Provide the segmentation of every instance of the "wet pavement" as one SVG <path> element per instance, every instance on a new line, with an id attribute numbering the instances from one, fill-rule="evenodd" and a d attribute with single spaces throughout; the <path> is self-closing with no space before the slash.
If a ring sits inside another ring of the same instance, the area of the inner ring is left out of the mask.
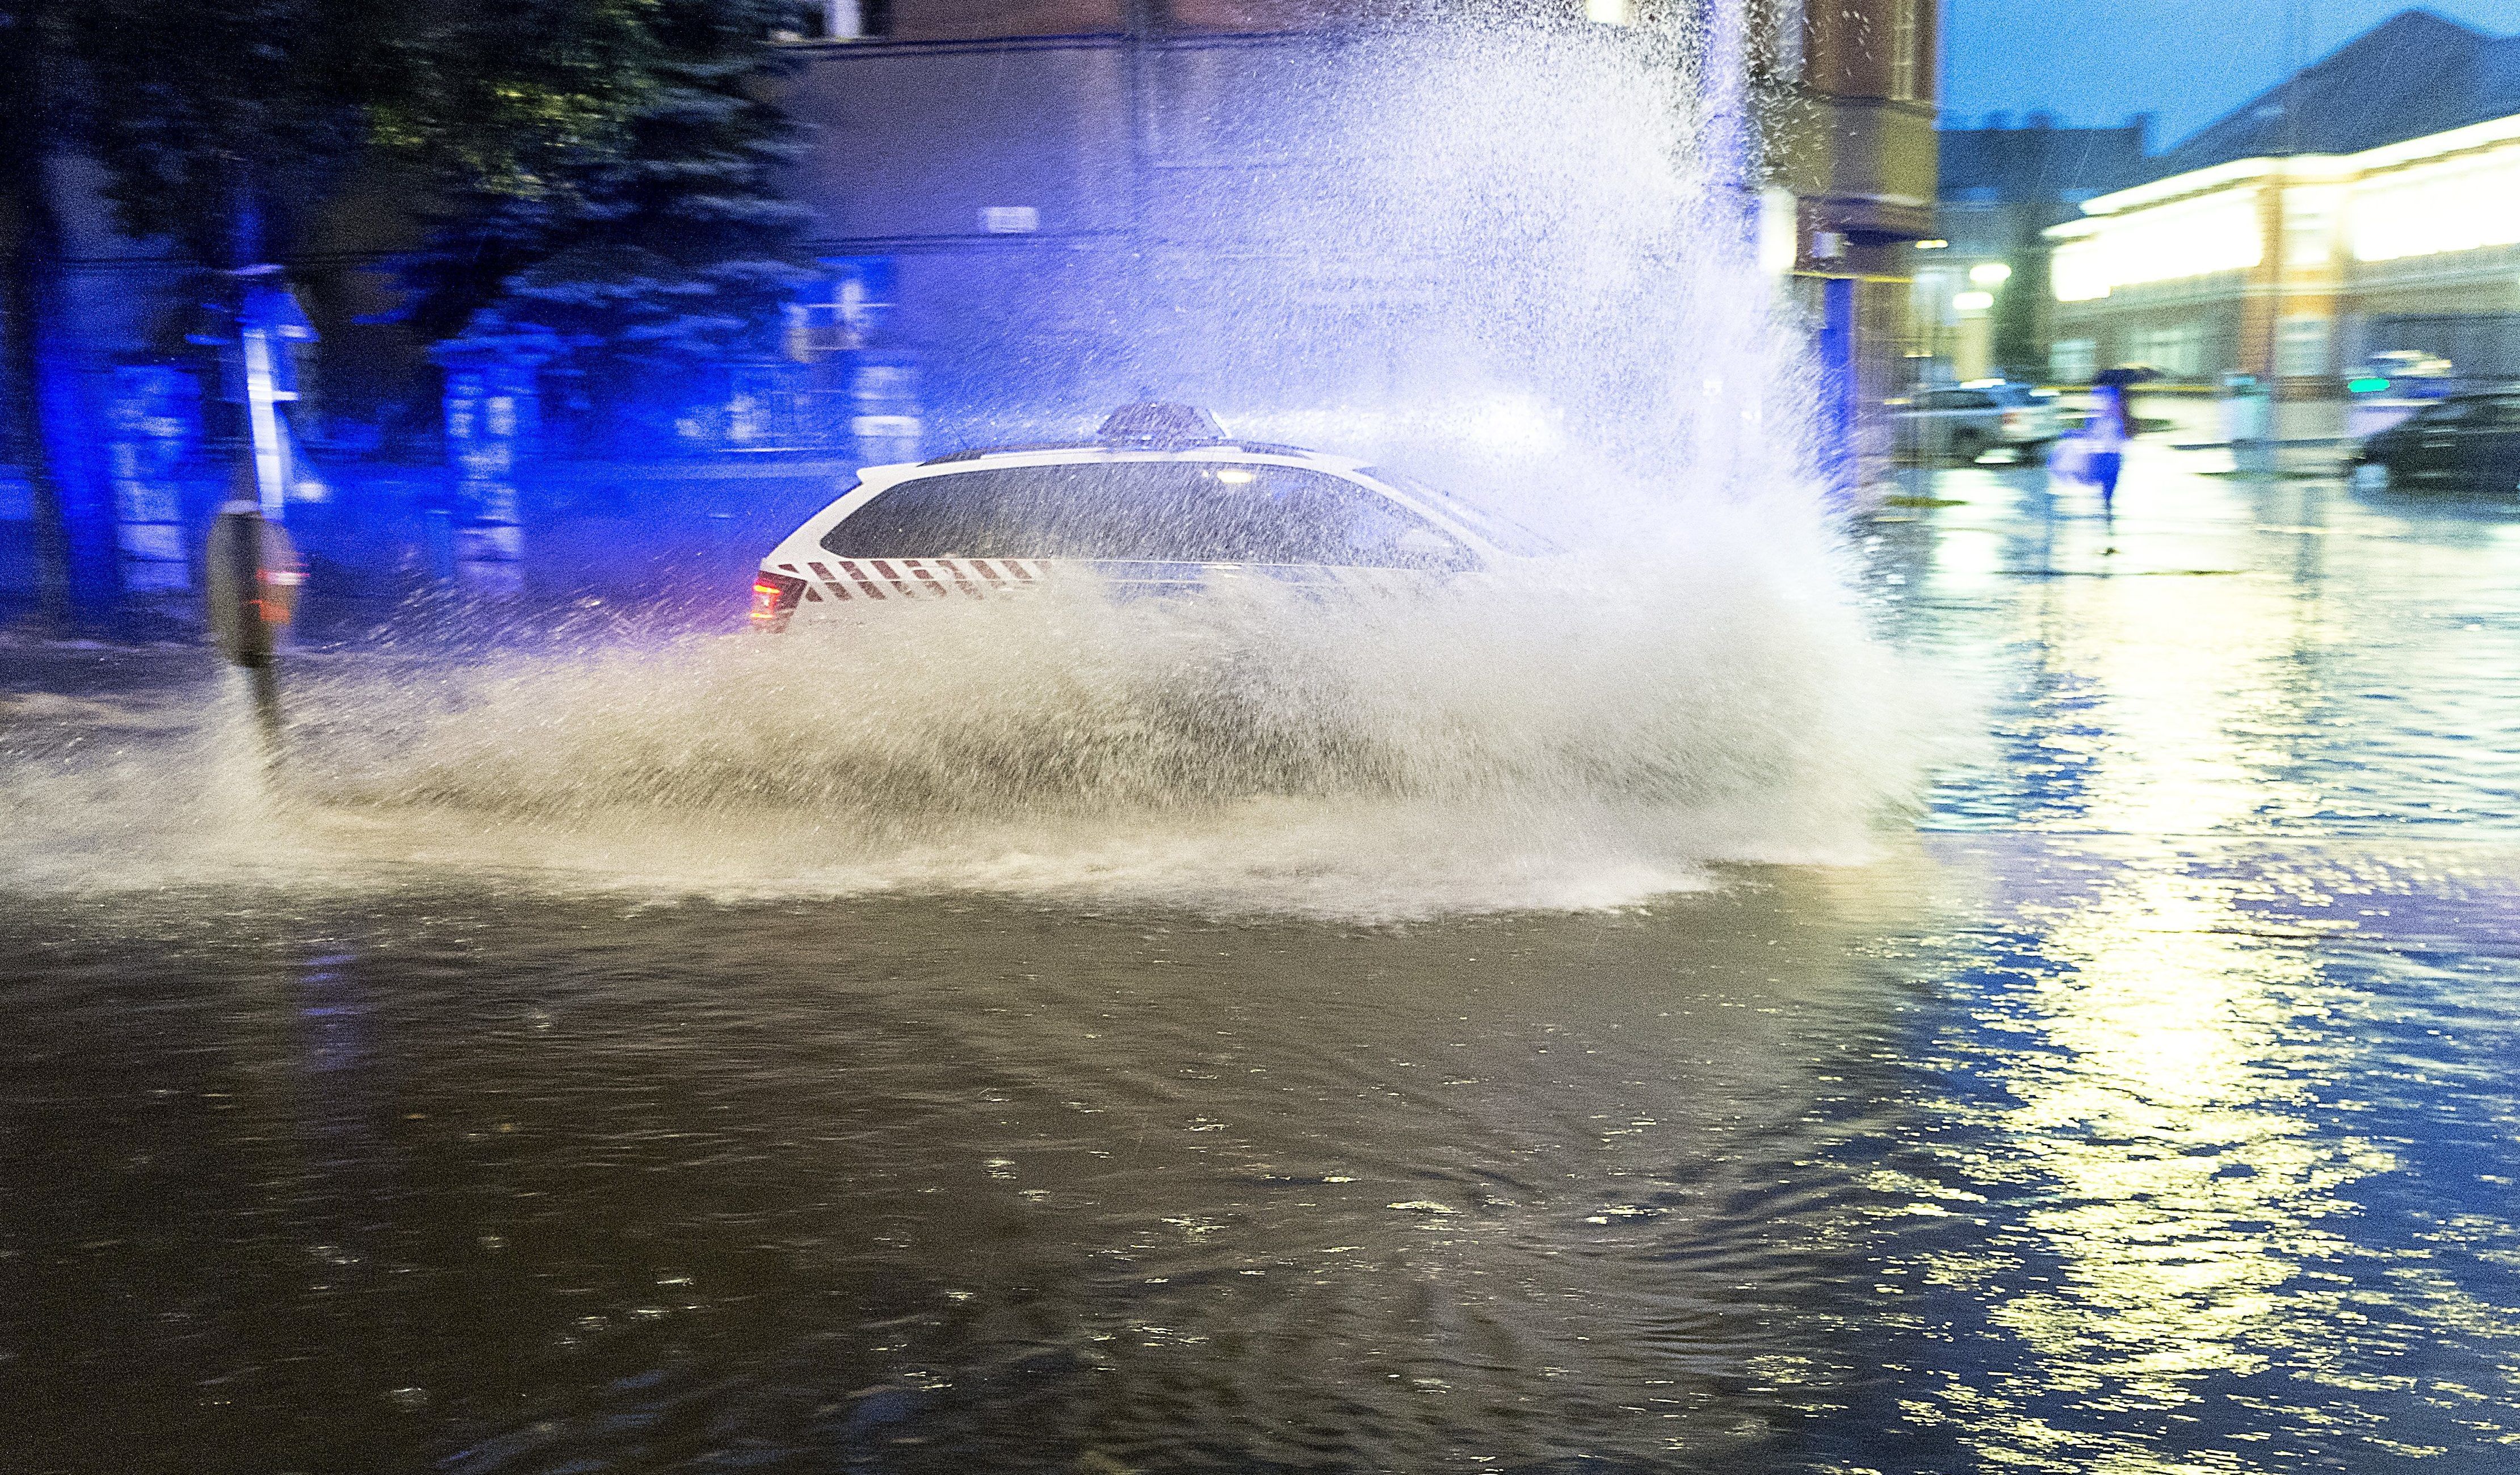
<path id="1" fill-rule="evenodd" d="M 1616 908 L 1345 922 L 969 893 L 617 899 L 441 871 L 382 887 L 18 888 L 0 923 L 0 1470 L 1454 1470 L 2506 1472 L 2520 1457 L 2520 506 L 2352 495 L 2333 482 L 2215 477 L 2209 452 L 2134 454 L 2113 522 L 2036 473 L 1986 467 L 1915 475 L 1858 540 L 1871 613 L 1965 712 L 1919 813 L 1887 825 L 1870 865 L 1724 868 L 1715 888 Z M 91 722 L 103 749 L 138 741 L 205 680 L 184 654 L 0 656 L 18 723 Z"/>

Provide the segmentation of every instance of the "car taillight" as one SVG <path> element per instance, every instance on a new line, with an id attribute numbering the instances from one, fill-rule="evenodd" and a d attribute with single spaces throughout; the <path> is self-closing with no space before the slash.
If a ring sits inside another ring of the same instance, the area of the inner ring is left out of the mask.
<path id="1" fill-rule="evenodd" d="M 802 578 L 763 571 L 757 574 L 753 582 L 749 618 L 752 628 L 776 630 L 783 627 L 807 586 Z"/>

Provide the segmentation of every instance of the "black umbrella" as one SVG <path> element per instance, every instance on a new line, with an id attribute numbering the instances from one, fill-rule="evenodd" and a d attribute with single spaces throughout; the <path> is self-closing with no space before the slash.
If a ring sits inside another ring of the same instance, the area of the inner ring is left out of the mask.
<path id="1" fill-rule="evenodd" d="M 2109 386 L 2124 390 L 2135 385 L 2161 377 L 2157 371 L 2141 365 L 2128 365 L 2102 370 L 2092 380 L 2094 387 Z"/>

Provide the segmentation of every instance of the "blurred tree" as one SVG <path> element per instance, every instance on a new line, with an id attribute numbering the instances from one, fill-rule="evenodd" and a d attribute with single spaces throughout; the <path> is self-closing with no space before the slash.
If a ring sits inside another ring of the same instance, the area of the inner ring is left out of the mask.
<path id="1" fill-rule="evenodd" d="M 806 212 L 782 197 L 774 176 L 788 157 L 788 126 L 763 86 L 781 63 L 771 37 L 799 23 L 794 0 L 644 0 L 613 51 L 635 61 L 637 85 L 597 147 L 549 154 L 525 166 L 470 165 L 435 219 L 428 250 L 408 272 L 417 294 L 410 319 L 424 336 L 472 344 L 533 338 L 556 351 L 548 370 L 563 375 L 613 449 L 631 436 L 664 434 L 661 422 L 686 404 L 695 379 L 710 366 L 766 352 L 775 343 L 784 305 L 807 272 L 794 248 Z"/>
<path id="2" fill-rule="evenodd" d="M 105 189 L 127 235 L 168 238 L 204 265 L 232 269 L 270 259 L 288 241 L 296 215 L 315 202 L 365 139 L 368 108 L 408 80 L 395 45 L 382 44 L 374 7 L 346 0 L 52 0 L 64 17 L 82 91 L 77 142 L 105 167 Z"/>
<path id="3" fill-rule="evenodd" d="M 408 167 L 439 206 L 414 325 L 432 338 L 454 331 L 556 333 L 576 366 L 606 383 L 740 346 L 776 316 L 775 301 L 795 274 L 781 253 L 796 217 L 768 187 L 783 123 L 757 86 L 775 61 L 771 33 L 794 23 L 797 0 L 414 0 L 382 12 L 367 0 L 0 0 L 0 250 L 5 250 L 10 411 L 44 528 L 46 607 L 67 609 L 70 545 L 61 534 L 63 435 L 48 432 L 39 393 L 62 253 L 46 162 L 74 152 L 99 162 L 118 223 L 131 237 L 167 239 L 203 266 L 229 272 L 279 256 L 362 151 L 374 148 Z"/>
<path id="4" fill-rule="evenodd" d="M 38 0 L 0 3 L 0 337 L 6 347 L 7 440 L 29 490 L 36 544 L 39 615 L 49 623 L 65 627 L 71 617 L 70 555 L 57 471 L 43 428 L 45 319 L 57 310 L 63 244 L 44 166 L 62 131 L 62 102 L 55 80 L 64 40 L 55 7 Z"/>

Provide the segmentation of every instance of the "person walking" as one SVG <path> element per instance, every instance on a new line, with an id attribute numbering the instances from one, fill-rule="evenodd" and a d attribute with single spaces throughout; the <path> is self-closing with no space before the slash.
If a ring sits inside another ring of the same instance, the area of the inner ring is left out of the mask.
<path id="1" fill-rule="evenodd" d="M 2105 377 L 2092 388 L 2091 407 L 2082 435 L 2087 443 L 2083 476 L 2098 488 L 2104 519 L 2113 518 L 2113 499 L 2122 466 L 2124 448 L 2132 430 L 2127 411 L 2123 382 Z"/>

